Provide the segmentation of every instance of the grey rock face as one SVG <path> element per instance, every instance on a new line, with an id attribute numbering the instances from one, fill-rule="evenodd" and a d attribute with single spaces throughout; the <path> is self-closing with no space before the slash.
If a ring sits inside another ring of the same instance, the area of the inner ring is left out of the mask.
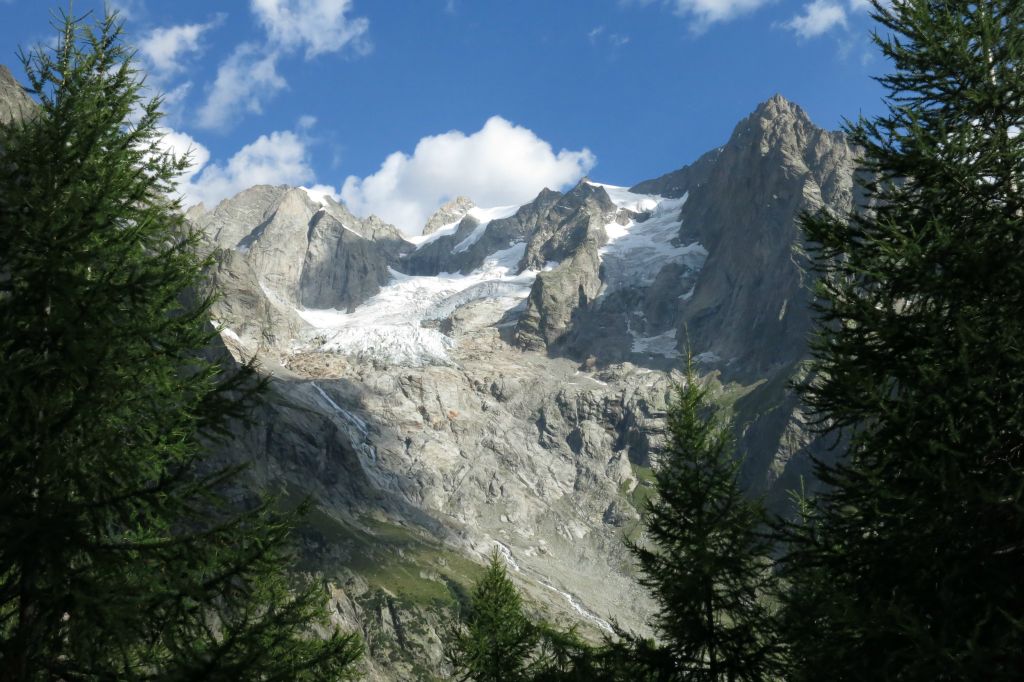
<path id="1" fill-rule="evenodd" d="M 526 308 L 515 329 L 515 339 L 521 347 L 534 350 L 555 346 L 570 327 L 574 313 L 596 297 L 601 287 L 599 249 L 608 241 L 604 225 L 613 218 L 617 211 L 604 189 L 582 181 L 550 209 L 530 238 L 523 261 L 523 266 L 540 269 L 550 262 L 558 262 L 554 269 L 539 272 L 526 304 Z"/>
<path id="2" fill-rule="evenodd" d="M 225 326 L 254 352 L 273 354 L 290 343 L 292 339 L 299 337 L 308 326 L 291 308 L 268 296 L 261 286 L 259 276 L 242 254 L 232 250 L 219 250 L 217 257 L 217 266 L 211 275 L 211 286 L 221 294 L 212 311 L 215 319 Z"/>
<path id="3" fill-rule="evenodd" d="M 277 186 L 257 185 L 223 201 L 210 211 L 202 210 L 202 207 L 195 207 L 185 215 L 190 216 L 196 226 L 201 229 L 214 244 L 224 249 L 236 249 L 242 241 L 271 220 L 276 207 L 288 190 L 286 186 Z"/>
<path id="4" fill-rule="evenodd" d="M 530 238 L 544 221 L 549 211 L 561 198 L 562 194 L 544 188 L 533 201 L 522 206 L 511 216 L 491 221 L 484 232 L 473 241 L 471 236 L 481 223 L 470 214 L 461 220 L 455 233 L 440 237 L 409 254 L 400 267 L 404 273 L 419 275 L 433 275 L 443 272 L 456 272 L 467 273 L 479 267 L 485 258 L 494 252 Z"/>
<path id="5" fill-rule="evenodd" d="M 206 234 L 210 247 L 222 254 L 216 279 L 237 294 L 219 300 L 213 311 L 219 320 L 257 349 L 283 349 L 309 329 L 295 308 L 331 308 L 349 311 L 377 293 L 389 277 L 388 269 L 412 246 L 403 240 L 398 229 L 375 218 L 357 219 L 342 205 L 328 198 L 321 205 L 300 188 L 256 186 L 222 202 L 210 212 L 195 206 L 185 216 Z"/>
<path id="6" fill-rule="evenodd" d="M 798 221 L 799 214 L 826 209 L 844 214 L 853 207 L 856 154 L 841 134 L 827 132 L 813 125 L 801 108 L 776 95 L 739 124 L 715 161 L 713 169 L 682 209 L 683 229 L 695 231 L 710 254 L 678 321 L 679 332 L 686 330 L 697 353 L 713 353 L 726 376 L 757 378 L 792 364 L 804 355 L 806 339 L 811 327 L 809 282 Z"/>
<path id="7" fill-rule="evenodd" d="M 461 221 L 466 215 L 475 205 L 472 200 L 464 196 L 459 196 L 454 199 L 442 205 L 428 220 L 422 232 L 424 236 L 432 234 L 442 227 L 454 223 Z"/>
<path id="8" fill-rule="evenodd" d="M 708 253 L 706 261 L 667 263 L 651 283 L 631 283 L 594 300 L 592 281 L 580 274 L 594 263 L 569 246 L 574 277 L 540 274 L 530 298 L 528 311 L 521 322 L 523 344 L 531 348 L 546 347 L 579 360 L 592 355 L 600 362 L 636 361 L 637 339 L 655 339 L 673 334 L 677 344 L 686 340 L 708 369 L 718 369 L 726 377 L 750 382 L 792 366 L 804 353 L 810 328 L 809 289 L 797 216 L 823 209 L 845 214 L 853 205 L 856 156 L 841 134 L 817 129 L 799 107 L 776 95 L 739 124 L 726 145 L 701 157 L 695 164 L 633 187 L 631 191 L 687 198 L 680 210 L 679 245 L 698 241 Z M 533 329 L 547 316 L 556 321 L 557 334 L 538 334 Z M 646 361 L 652 366 L 672 366 L 671 355 L 652 354 Z M 533 237 L 528 258 L 533 265 L 539 261 L 534 245 L 544 239 Z M 578 303 L 569 309 L 572 285 L 580 285 Z"/>
<path id="9" fill-rule="evenodd" d="M 31 114 L 36 105 L 5 65 L 0 65 L 0 124 L 7 124 L 13 121 L 21 120 Z"/>
<path id="10" fill-rule="evenodd" d="M 333 308 L 344 309 L 350 312 L 359 304 L 376 294 L 389 279 L 387 254 L 376 242 L 361 236 L 347 228 L 332 215 L 322 211 L 315 215 L 310 224 L 311 231 L 299 282 L 299 304 L 312 308 Z"/>

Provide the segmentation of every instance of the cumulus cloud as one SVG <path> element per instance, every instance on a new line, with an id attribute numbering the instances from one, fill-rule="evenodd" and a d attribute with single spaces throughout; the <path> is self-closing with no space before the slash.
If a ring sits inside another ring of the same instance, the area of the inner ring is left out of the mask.
<path id="1" fill-rule="evenodd" d="M 517 126 L 495 115 L 478 131 L 469 135 L 457 130 L 421 139 L 411 156 L 400 151 L 389 155 L 377 172 L 364 178 L 349 176 L 343 185 L 341 196 L 355 213 L 365 215 L 373 213 L 396 225 L 407 234 L 418 234 L 433 211 L 444 202 L 457 195 L 466 195 L 482 206 L 517 205 L 529 201 L 544 187 L 559 188 L 579 180 L 595 163 L 596 159 L 588 149 L 554 152 L 551 145 L 526 128 Z"/>
<path id="2" fill-rule="evenodd" d="M 277 71 L 278 54 L 274 52 L 267 53 L 259 46 L 252 43 L 243 43 L 237 47 L 231 55 L 218 69 L 216 78 L 210 90 L 207 100 L 198 111 L 197 124 L 203 128 L 224 128 L 238 112 L 261 113 L 264 102 L 279 91 L 287 87 L 286 81 Z"/>
<path id="3" fill-rule="evenodd" d="M 790 21 L 786 22 L 783 26 L 793 31 L 802 38 L 811 38 L 819 36 L 838 26 L 844 27 L 848 24 L 845 9 L 837 3 L 830 0 L 814 0 L 814 2 L 804 6 L 804 13 L 793 17 Z"/>
<path id="4" fill-rule="evenodd" d="M 160 132 L 161 136 L 161 145 L 164 151 L 173 154 L 177 159 L 189 155 L 190 167 L 177 179 L 177 186 L 179 194 L 185 195 L 196 173 L 207 164 L 210 158 L 210 150 L 186 133 L 169 128 L 162 128 Z"/>
<path id="5" fill-rule="evenodd" d="M 197 54 L 202 51 L 201 38 L 203 34 L 221 23 L 224 15 L 219 15 L 208 23 L 186 24 L 156 28 L 143 35 L 137 44 L 139 51 L 151 67 L 151 72 L 155 71 L 158 76 L 169 76 L 185 69 L 184 57 L 190 54 Z"/>
<path id="6" fill-rule="evenodd" d="M 677 15 L 692 18 L 691 28 L 696 32 L 702 32 L 715 23 L 730 21 L 744 14 L 752 12 L 765 4 L 769 0 L 673 0 L 674 10 Z"/>
<path id="7" fill-rule="evenodd" d="M 288 85 L 278 71 L 277 66 L 282 57 L 304 48 L 307 60 L 322 54 L 336 52 L 348 46 L 358 54 L 366 54 L 373 48 L 368 38 L 369 21 L 362 17 L 349 17 L 352 0 L 251 0 L 251 9 L 268 35 L 265 43 L 246 42 L 239 45 L 218 69 L 217 77 L 209 88 L 206 102 L 199 110 L 197 124 L 204 128 L 224 128 L 237 115 L 244 112 L 261 113 L 263 104 Z"/>
<path id="8" fill-rule="evenodd" d="M 348 46 L 360 54 L 366 54 L 372 47 L 368 39 L 369 21 L 364 17 L 348 17 L 352 7 L 352 0 L 251 0 L 251 9 L 265 29 L 271 43 L 287 51 L 305 48 L 305 59 L 311 59 L 321 54 L 336 52 Z"/>
<path id="9" fill-rule="evenodd" d="M 122 18 L 129 19 L 136 18 L 145 13 L 145 6 L 143 0 L 108 0 L 108 6 L 119 13 Z"/>
<path id="10" fill-rule="evenodd" d="M 293 131 L 276 131 L 259 137 L 251 143 L 244 146 L 224 163 L 209 163 L 210 151 L 188 134 L 171 129 L 163 129 L 162 147 L 180 157 L 190 151 L 191 167 L 178 181 L 177 189 L 185 207 L 201 202 L 211 208 L 222 200 L 256 184 L 308 186 L 312 193 L 339 197 L 337 190 L 327 185 L 318 184 L 310 162 L 307 143 L 303 137 Z"/>
<path id="11" fill-rule="evenodd" d="M 659 0 L 663 4 L 669 6 L 675 14 L 681 17 L 689 17 L 692 21 L 690 27 L 695 33 L 701 33 L 707 30 L 713 23 L 726 22 L 753 11 L 766 4 L 770 0 Z M 652 4 L 657 0 L 619 0 L 619 4 L 624 7 L 634 6 L 644 6 Z"/>

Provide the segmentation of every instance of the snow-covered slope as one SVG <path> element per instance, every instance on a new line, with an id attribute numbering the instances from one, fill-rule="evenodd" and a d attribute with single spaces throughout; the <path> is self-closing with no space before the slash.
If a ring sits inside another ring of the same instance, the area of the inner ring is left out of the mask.
<path id="1" fill-rule="evenodd" d="M 423 326 L 423 322 L 442 319 L 470 301 L 493 298 L 511 308 L 528 295 L 538 271 L 531 270 L 515 273 L 516 268 L 524 253 L 525 244 L 521 242 L 490 255 L 480 268 L 468 274 L 444 273 L 434 276 L 410 276 L 391 269 L 392 281 L 375 296 L 350 313 L 336 310 L 297 310 L 298 314 L 315 329 L 295 347 L 340 353 L 360 359 L 401 365 L 418 366 L 450 363 L 449 352 L 456 344 L 452 338 L 433 327 Z"/>
<path id="2" fill-rule="evenodd" d="M 507 217 L 514 214 L 520 206 L 512 205 L 488 208 L 473 207 L 467 211 L 466 215 L 476 219 L 479 223 L 470 235 L 457 244 L 453 251 L 457 253 L 461 253 L 477 242 L 486 230 L 491 221 Z M 430 234 L 406 237 L 406 240 L 420 248 L 439 239 L 456 233 L 463 218 L 446 224 Z"/>
<path id="3" fill-rule="evenodd" d="M 661 270 L 669 263 L 680 262 L 693 272 L 699 271 L 708 255 L 706 249 L 699 243 L 679 244 L 679 234 L 681 225 L 680 212 L 688 197 L 688 193 L 677 199 L 647 194 L 636 194 L 623 187 L 597 183 L 589 183 L 603 188 L 616 206 L 641 215 L 623 224 L 613 221 L 605 225 L 608 242 L 599 252 L 603 265 L 603 295 L 628 286 L 649 286 Z"/>

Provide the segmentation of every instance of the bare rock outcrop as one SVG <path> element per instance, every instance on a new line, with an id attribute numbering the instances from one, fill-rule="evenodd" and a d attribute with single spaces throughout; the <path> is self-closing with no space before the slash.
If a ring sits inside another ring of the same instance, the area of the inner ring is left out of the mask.
<path id="1" fill-rule="evenodd" d="M 0 124 L 5 124 L 22 119 L 30 115 L 36 105 L 25 89 L 14 77 L 7 67 L 0 63 Z"/>

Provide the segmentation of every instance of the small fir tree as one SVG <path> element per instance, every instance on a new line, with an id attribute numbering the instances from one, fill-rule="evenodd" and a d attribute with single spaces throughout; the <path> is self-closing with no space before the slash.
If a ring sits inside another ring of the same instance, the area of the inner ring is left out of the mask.
<path id="1" fill-rule="evenodd" d="M 776 653 L 770 615 L 763 599 L 772 582 L 767 557 L 769 544 L 762 532 L 766 519 L 762 506 L 742 494 L 737 481 L 738 461 L 733 457 L 728 429 L 703 413 L 712 410 L 707 399 L 707 389 L 698 383 L 690 360 L 684 384 L 677 386 L 667 415 L 668 443 L 655 469 L 658 496 L 649 502 L 645 522 L 649 545 L 631 545 L 641 569 L 640 582 L 651 590 L 659 608 L 653 623 L 670 655 L 662 664 L 670 666 L 667 679 L 720 681 L 763 680 L 771 676 Z"/>
<path id="2" fill-rule="evenodd" d="M 540 641 L 540 630 L 525 614 L 519 592 L 508 576 L 503 558 L 496 550 L 491 556 L 486 571 L 476 584 L 468 607 L 468 616 L 464 627 L 453 633 L 448 656 L 460 680 L 473 680 L 477 682 L 514 682 L 531 679 L 537 670 L 535 654 Z"/>
<path id="3" fill-rule="evenodd" d="M 0 454 L 0 680 L 334 680 L 347 674 L 360 649 L 355 640 L 325 627 L 324 589 L 314 582 L 299 586 L 286 574 L 294 559 L 289 540 L 291 519 L 273 514 L 268 502 L 240 511 L 224 495 L 239 470 L 206 463 L 210 440 L 243 411 L 252 388 L 251 370 L 235 373 L 200 354 L 217 337 L 209 322 L 209 300 L 196 297 L 210 262 L 196 255 L 197 236 L 188 230 L 177 202 L 167 198 L 188 160 L 165 154 L 160 147 L 159 100 L 140 101 L 141 82 L 115 16 L 108 15 L 91 28 L 67 16 L 61 17 L 57 46 L 22 56 L 39 109 L 26 120 L 0 128 Z"/>

